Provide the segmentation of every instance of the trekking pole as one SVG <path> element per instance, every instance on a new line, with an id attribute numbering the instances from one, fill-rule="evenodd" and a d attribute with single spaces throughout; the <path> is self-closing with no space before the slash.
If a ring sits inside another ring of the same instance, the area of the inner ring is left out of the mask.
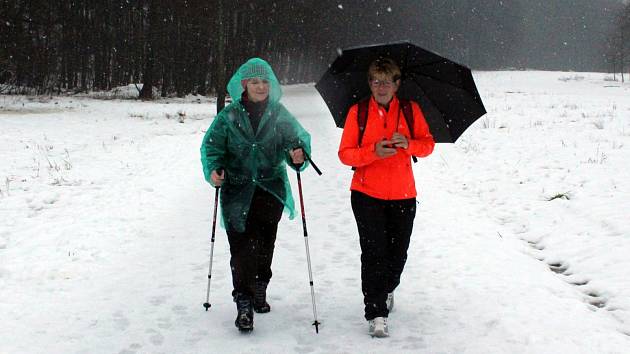
<path id="1" fill-rule="evenodd" d="M 215 189 L 215 198 L 214 207 L 212 228 L 211 241 L 211 246 L 209 266 L 208 279 L 207 292 L 206 301 L 203 305 L 207 312 L 211 305 L 209 302 L 211 279 L 212 268 L 214 247 L 215 241 L 216 221 L 218 205 L 218 200 L 220 187 L 216 186 Z"/>
<path id="2" fill-rule="evenodd" d="M 317 313 L 315 299 L 314 287 L 310 257 L 307 228 L 306 225 L 306 221 L 304 207 L 302 188 L 301 181 L 301 176 L 299 171 L 297 171 L 297 177 L 299 194 L 301 211 L 305 245 L 306 249 L 307 262 L 308 266 L 309 281 L 311 293 L 314 319 L 314 322 L 312 323 L 315 327 L 317 334 L 320 323 L 317 319 Z"/>

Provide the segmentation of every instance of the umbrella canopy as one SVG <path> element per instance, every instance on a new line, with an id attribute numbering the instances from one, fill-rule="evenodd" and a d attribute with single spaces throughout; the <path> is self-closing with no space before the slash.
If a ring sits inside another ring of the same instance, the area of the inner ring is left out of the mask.
<path id="1" fill-rule="evenodd" d="M 397 93 L 398 97 L 415 101 L 420 104 L 432 134 L 436 142 L 454 142 L 477 119 L 486 113 L 485 109 L 474 82 L 470 69 L 408 42 L 386 44 L 349 48 L 342 51 L 315 86 L 327 105 L 338 127 L 343 127 L 350 106 L 371 95 L 367 73 L 369 66 L 374 60 L 381 58 L 390 58 L 398 64 L 401 70 L 401 85 Z"/>

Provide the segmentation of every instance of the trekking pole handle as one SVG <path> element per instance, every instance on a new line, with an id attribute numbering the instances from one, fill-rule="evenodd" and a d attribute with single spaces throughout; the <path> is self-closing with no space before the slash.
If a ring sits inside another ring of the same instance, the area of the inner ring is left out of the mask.
<path id="1" fill-rule="evenodd" d="M 305 150 L 304 153 L 304 154 L 306 158 L 307 159 L 318 174 L 319 175 L 321 176 L 322 174 L 321 170 L 320 170 L 310 157 L 306 152 Z"/>

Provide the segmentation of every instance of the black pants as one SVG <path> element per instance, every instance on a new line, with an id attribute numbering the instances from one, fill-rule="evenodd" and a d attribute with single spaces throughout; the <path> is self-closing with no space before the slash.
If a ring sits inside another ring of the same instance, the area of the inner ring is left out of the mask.
<path id="1" fill-rule="evenodd" d="M 392 292 L 399 285 L 402 272 L 407 259 L 407 254 L 416 211 L 416 202 L 415 198 L 400 200 L 381 200 L 353 190 L 351 196 L 351 203 L 357 224 L 361 249 L 361 274 L 365 308 L 365 319 L 370 320 L 376 317 L 388 317 L 388 311 L 386 305 L 387 293 Z"/>
<path id="2" fill-rule="evenodd" d="M 230 262 L 234 289 L 232 293 L 233 297 L 241 296 L 253 298 L 255 290 L 255 281 L 269 282 L 272 275 L 271 267 L 278 224 L 280 220 L 284 206 L 279 200 L 269 193 L 257 187 L 250 206 L 244 233 L 231 230 L 227 230 L 231 256 Z"/>

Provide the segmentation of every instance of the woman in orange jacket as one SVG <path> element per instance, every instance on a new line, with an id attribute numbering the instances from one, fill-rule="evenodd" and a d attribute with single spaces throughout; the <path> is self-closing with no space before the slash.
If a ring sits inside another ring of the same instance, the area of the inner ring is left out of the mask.
<path id="1" fill-rule="evenodd" d="M 378 337 L 388 337 L 387 317 L 394 304 L 393 292 L 400 282 L 400 277 L 405 264 L 416 211 L 416 189 L 411 163 L 411 156 L 424 157 L 432 153 L 435 144 L 419 105 L 415 102 L 400 100 L 395 96 L 400 84 L 400 69 L 391 59 L 379 59 L 371 64 L 368 71 L 368 80 L 372 94 L 367 102 L 355 104 L 348 112 L 338 153 L 341 162 L 355 168 L 351 186 L 351 202 L 358 229 L 361 249 L 361 271 L 365 310 L 365 317 L 369 323 L 369 334 Z M 368 115 L 361 118 L 359 112 Z M 413 119 L 404 115 L 413 114 Z"/>

